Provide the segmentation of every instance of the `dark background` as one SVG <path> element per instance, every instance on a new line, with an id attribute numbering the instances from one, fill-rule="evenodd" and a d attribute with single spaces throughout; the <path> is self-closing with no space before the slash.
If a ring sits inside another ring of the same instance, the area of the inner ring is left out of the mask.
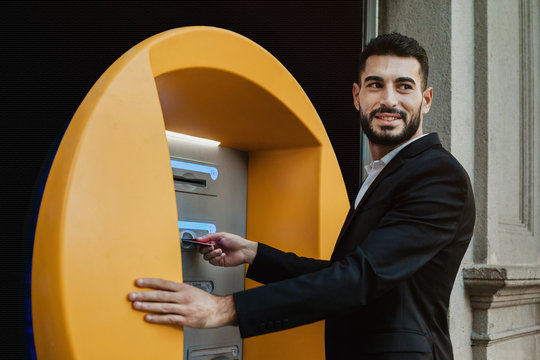
<path id="1" fill-rule="evenodd" d="M 1 310 L 2 328 L 0 358 L 25 359 L 33 357 L 29 289 L 34 228 L 43 188 L 49 168 L 64 131 L 76 109 L 92 86 L 106 69 L 120 56 L 141 41 L 162 31 L 189 25 L 211 25 L 235 31 L 253 40 L 268 50 L 293 74 L 310 98 L 323 122 L 338 158 L 350 198 L 354 196 L 359 184 L 359 127 L 356 112 L 352 104 L 351 89 L 356 77 L 357 58 L 362 44 L 362 1 L 307 1 L 180 1 L 72 1 L 68 2 L 26 1 L 1 2 L 0 9 L 2 76 L 0 97 L 1 105 L 0 177 L 1 181 L 0 216 L 2 223 L 0 235 Z"/>

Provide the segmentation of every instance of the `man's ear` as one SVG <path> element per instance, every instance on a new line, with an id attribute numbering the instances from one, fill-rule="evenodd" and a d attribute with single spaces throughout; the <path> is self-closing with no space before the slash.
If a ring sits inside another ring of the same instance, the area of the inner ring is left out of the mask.
<path id="1" fill-rule="evenodd" d="M 432 87 L 428 87 L 423 93 L 422 110 L 422 114 L 424 115 L 428 113 L 431 107 L 432 100 L 433 96 L 433 89 Z"/>
<path id="2" fill-rule="evenodd" d="M 360 86 L 356 83 L 353 83 L 352 93 L 353 95 L 353 99 L 354 105 L 357 110 L 360 110 L 359 95 L 360 90 Z"/>

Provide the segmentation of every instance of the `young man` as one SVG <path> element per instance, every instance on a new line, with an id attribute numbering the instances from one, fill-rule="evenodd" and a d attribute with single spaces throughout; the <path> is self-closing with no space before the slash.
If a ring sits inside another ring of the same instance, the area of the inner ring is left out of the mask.
<path id="1" fill-rule="evenodd" d="M 147 322 L 203 328 L 217 327 L 237 323 L 244 338 L 298 326 L 324 319 L 326 323 L 326 359 L 453 359 L 447 323 L 449 296 L 461 261 L 471 239 L 475 216 L 473 192 L 467 174 L 454 157 L 443 149 L 436 134 L 422 134 L 423 117 L 430 109 L 433 90 L 427 87 L 428 61 L 424 49 L 413 39 L 397 34 L 378 36 L 370 42 L 360 57 L 359 83 L 353 85 L 354 106 L 359 110 L 361 125 L 369 140 L 373 163 L 366 167 L 368 174 L 348 215 L 337 241 L 330 261 L 303 258 L 227 233 L 210 234 L 198 240 L 215 242 L 216 246 L 200 248 L 205 259 L 216 266 L 234 266 L 246 263 L 250 265 L 247 276 L 266 285 L 224 297 L 217 297 L 186 285 L 159 279 L 137 279 L 138 286 L 158 290 L 135 292 L 129 295 L 136 310 L 152 313 L 146 316 Z"/>

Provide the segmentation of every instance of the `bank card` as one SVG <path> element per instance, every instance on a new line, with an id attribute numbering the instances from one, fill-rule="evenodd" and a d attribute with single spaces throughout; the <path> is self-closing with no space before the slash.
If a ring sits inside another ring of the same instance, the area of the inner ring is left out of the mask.
<path id="1" fill-rule="evenodd" d="M 208 246 L 214 246 L 215 244 L 216 243 L 210 242 L 204 242 L 198 241 L 191 239 L 181 239 L 182 242 L 186 242 L 199 245 Z"/>

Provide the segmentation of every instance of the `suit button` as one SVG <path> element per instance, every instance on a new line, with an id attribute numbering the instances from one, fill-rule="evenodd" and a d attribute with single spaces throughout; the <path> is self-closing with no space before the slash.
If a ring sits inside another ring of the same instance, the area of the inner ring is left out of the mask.
<path id="1" fill-rule="evenodd" d="M 274 324 L 273 321 L 269 320 L 271 321 L 268 321 L 267 326 L 269 330 L 272 330 L 274 328 Z"/>
<path id="2" fill-rule="evenodd" d="M 281 327 L 281 322 L 280 320 L 276 320 L 275 323 L 275 327 L 278 329 L 282 328 Z"/>
<path id="3" fill-rule="evenodd" d="M 266 330 L 266 325 L 265 323 L 261 323 L 259 326 L 262 331 Z"/>

